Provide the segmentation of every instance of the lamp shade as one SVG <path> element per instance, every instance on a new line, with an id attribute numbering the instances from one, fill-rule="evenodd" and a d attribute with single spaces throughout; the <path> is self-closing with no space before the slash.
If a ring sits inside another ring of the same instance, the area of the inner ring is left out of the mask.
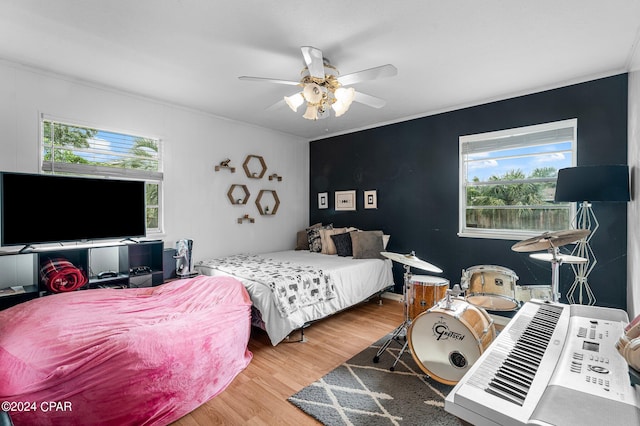
<path id="1" fill-rule="evenodd" d="M 304 86 L 303 93 L 304 98 L 310 103 L 315 103 L 313 104 L 319 103 L 322 99 L 323 94 L 322 89 L 318 84 L 313 83 L 309 83 Z"/>
<path id="2" fill-rule="evenodd" d="M 308 104 L 306 110 L 305 115 L 304 113 L 303 117 L 310 120 L 317 120 L 318 118 L 318 107 L 313 105 Z"/>
<path id="3" fill-rule="evenodd" d="M 597 166 L 582 166 L 560 169 L 558 173 L 555 196 L 555 202 L 579 202 L 588 201 L 625 202 L 630 200 L 629 179 L 629 169 L 627 165 L 599 165 Z"/>
<path id="4" fill-rule="evenodd" d="M 286 96 L 285 95 L 284 99 L 286 103 L 294 112 L 297 111 L 297 108 L 304 103 L 304 99 L 302 93 L 297 93 L 294 95 L 288 97 Z"/>

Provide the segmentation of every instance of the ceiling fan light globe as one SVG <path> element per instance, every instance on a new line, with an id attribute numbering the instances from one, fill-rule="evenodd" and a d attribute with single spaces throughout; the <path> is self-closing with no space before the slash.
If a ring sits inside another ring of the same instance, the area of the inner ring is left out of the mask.
<path id="1" fill-rule="evenodd" d="M 302 105 L 304 103 L 304 99 L 302 93 L 297 93 L 289 97 L 285 96 L 284 100 L 289 107 L 295 112 L 297 111 L 298 107 Z"/>
<path id="2" fill-rule="evenodd" d="M 303 90 L 303 95 L 307 102 L 314 103 L 319 103 L 322 98 L 323 94 L 321 87 L 317 84 L 313 83 L 306 83 Z"/>
<path id="3" fill-rule="evenodd" d="M 318 116 L 318 110 L 317 106 L 309 105 L 307 105 L 307 108 L 305 113 L 303 116 L 303 118 L 311 120 L 317 120 Z"/>
<path id="4" fill-rule="evenodd" d="M 334 94 L 336 99 L 346 105 L 347 110 L 353 101 L 355 96 L 355 89 L 351 87 L 347 88 L 343 87 L 338 87 L 340 88 L 336 89 Z"/>
<path id="5" fill-rule="evenodd" d="M 349 109 L 349 105 L 346 105 L 343 101 L 339 100 L 338 100 L 332 104 L 332 109 L 334 110 L 336 118 L 337 117 L 339 117 L 343 115 Z"/>

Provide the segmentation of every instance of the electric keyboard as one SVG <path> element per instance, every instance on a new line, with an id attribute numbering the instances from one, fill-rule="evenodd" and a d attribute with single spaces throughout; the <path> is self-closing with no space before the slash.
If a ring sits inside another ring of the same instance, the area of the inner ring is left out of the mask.
<path id="1" fill-rule="evenodd" d="M 615 344 L 624 331 L 628 318 L 626 312 L 618 309 L 548 302 L 534 299 L 524 304 L 512 319 L 445 399 L 445 410 L 465 421 L 477 425 L 601 425 L 609 423 L 619 425 L 640 425 L 640 392 L 630 384 L 627 361 L 615 350 Z"/>

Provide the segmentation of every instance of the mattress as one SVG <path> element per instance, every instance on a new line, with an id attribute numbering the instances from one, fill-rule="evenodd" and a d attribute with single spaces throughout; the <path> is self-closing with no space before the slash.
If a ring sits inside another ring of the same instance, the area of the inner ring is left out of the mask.
<path id="1" fill-rule="evenodd" d="M 392 262 L 388 259 L 356 259 L 300 250 L 290 250 L 277 252 L 263 253 L 257 256 L 276 261 L 289 262 L 293 264 L 311 266 L 320 270 L 326 275 L 330 276 L 335 290 L 335 297 L 310 305 L 301 307 L 284 317 L 279 310 L 272 289 L 262 283 L 245 277 L 235 276 L 247 289 L 254 307 L 259 311 L 265 329 L 274 347 L 293 331 L 302 327 L 306 324 L 326 317 L 339 311 L 357 304 L 380 292 L 393 286 Z M 217 268 L 219 261 L 199 261 L 195 268 L 204 275 L 232 275 Z"/>

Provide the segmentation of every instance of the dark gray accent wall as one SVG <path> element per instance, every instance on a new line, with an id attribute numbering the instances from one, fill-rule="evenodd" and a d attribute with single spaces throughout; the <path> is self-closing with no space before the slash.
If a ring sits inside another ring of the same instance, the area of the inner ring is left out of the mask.
<path id="1" fill-rule="evenodd" d="M 574 118 L 578 119 L 577 165 L 627 164 L 627 73 L 606 78 L 371 129 L 310 142 L 310 223 L 332 223 L 336 226 L 354 226 L 364 229 L 379 229 L 392 236 L 386 250 L 399 253 L 414 251 L 418 257 L 443 268 L 443 274 L 452 284 L 460 282 L 462 270 L 477 265 L 499 265 L 513 270 L 519 277 L 518 285 L 551 285 L 551 264 L 530 259 L 528 253 L 513 252 L 510 247 L 519 240 L 495 240 L 458 237 L 459 136 L 506 129 Z M 600 225 L 591 242 L 597 261 L 589 280 L 597 300 L 597 305 L 626 309 L 626 254 L 627 228 L 626 203 L 610 204 L 593 202 L 594 210 Z M 357 190 L 357 211 L 334 211 L 334 191 Z M 561 265 L 560 270 L 560 289 L 564 300 L 574 276 L 570 265 Z M 378 209 L 363 209 L 363 191 L 377 189 Z M 394 264 L 395 292 L 402 293 L 403 267 Z M 317 196 L 319 192 L 329 192 L 329 209 L 318 209 Z M 419 270 L 412 270 L 414 274 L 431 275 Z"/>

